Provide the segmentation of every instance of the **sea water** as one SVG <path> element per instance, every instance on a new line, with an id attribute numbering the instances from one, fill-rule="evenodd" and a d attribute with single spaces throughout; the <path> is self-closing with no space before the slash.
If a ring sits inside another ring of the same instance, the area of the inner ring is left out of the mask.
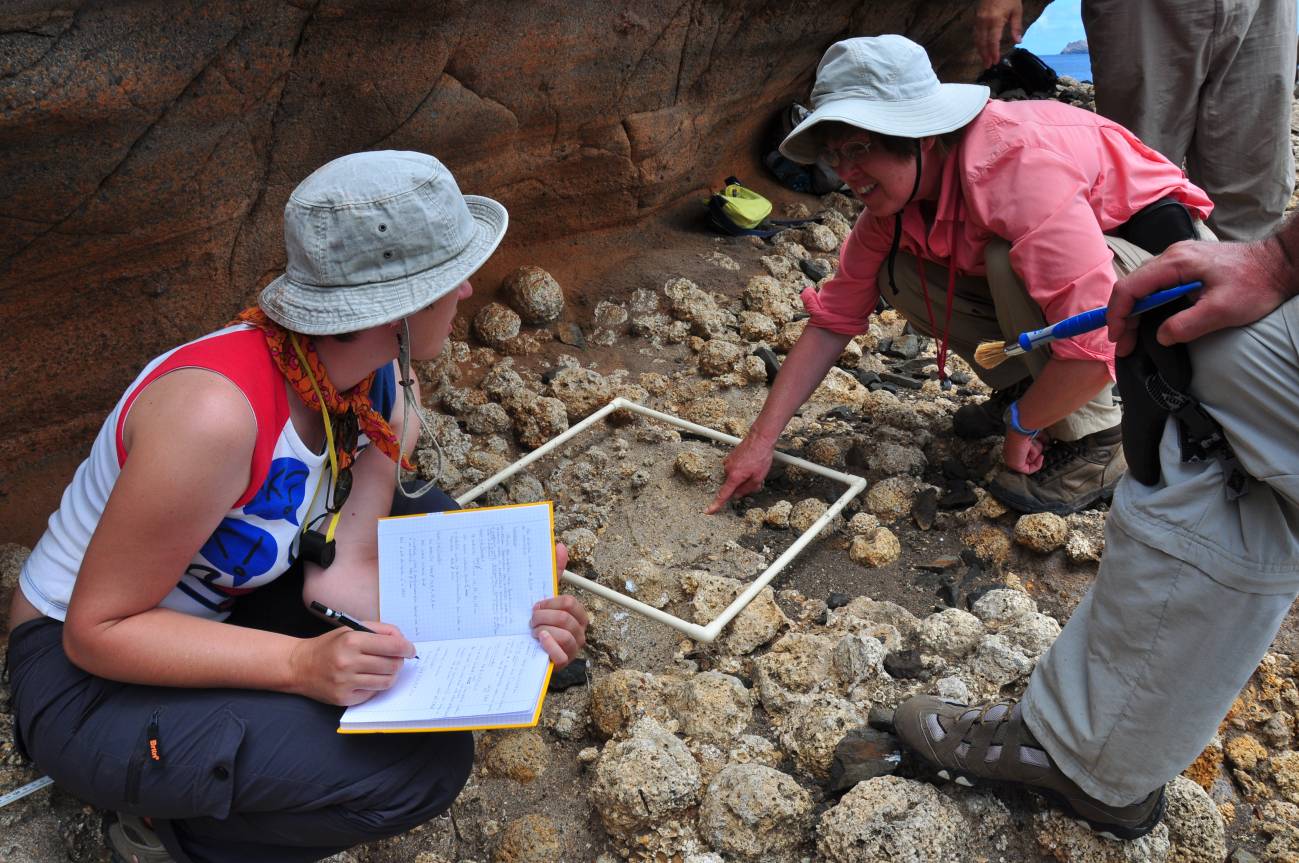
<path id="1" fill-rule="evenodd" d="M 1083 53 L 1074 53 L 1075 54 L 1040 55 L 1040 59 L 1056 71 L 1058 75 L 1068 76 L 1080 81 L 1092 81 L 1092 74 L 1089 54 Z"/>

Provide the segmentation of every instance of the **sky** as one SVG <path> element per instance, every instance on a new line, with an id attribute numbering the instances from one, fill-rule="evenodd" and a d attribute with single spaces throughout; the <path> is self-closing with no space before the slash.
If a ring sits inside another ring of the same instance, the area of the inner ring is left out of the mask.
<path id="1" fill-rule="evenodd" d="M 1028 28 L 1021 46 L 1038 55 L 1057 55 L 1069 42 L 1085 38 L 1081 17 L 1081 0 L 1055 0 L 1047 6 L 1043 14 Z"/>
<path id="2" fill-rule="evenodd" d="M 1039 55 L 1052 55 L 1060 53 L 1061 49 L 1070 42 L 1085 38 L 1081 17 L 1081 0 L 1054 0 L 1047 7 L 1041 16 L 1025 33 L 1022 46 L 1030 51 Z"/>

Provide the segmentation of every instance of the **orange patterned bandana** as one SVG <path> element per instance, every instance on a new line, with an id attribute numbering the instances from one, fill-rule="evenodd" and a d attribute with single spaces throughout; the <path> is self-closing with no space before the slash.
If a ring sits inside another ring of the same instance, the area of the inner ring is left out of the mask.
<path id="1" fill-rule="evenodd" d="M 299 342 L 307 362 L 307 369 L 303 368 L 291 341 L 289 331 L 269 318 L 259 307 L 252 307 L 240 313 L 232 323 L 245 323 L 262 330 L 272 358 L 290 385 L 308 407 L 319 411 L 320 401 L 312 384 L 313 377 L 328 410 L 337 418 L 349 411 L 353 412 L 360 428 L 373 443 L 395 463 L 400 456 L 403 467 L 411 471 L 414 467 L 407 458 L 401 455 L 399 442 L 385 418 L 374 409 L 368 395 L 375 376 L 373 372 L 346 393 L 340 393 L 330 380 L 310 338 L 300 335 Z M 355 451 L 346 450 L 337 452 L 339 470 L 348 467 L 355 458 Z"/>

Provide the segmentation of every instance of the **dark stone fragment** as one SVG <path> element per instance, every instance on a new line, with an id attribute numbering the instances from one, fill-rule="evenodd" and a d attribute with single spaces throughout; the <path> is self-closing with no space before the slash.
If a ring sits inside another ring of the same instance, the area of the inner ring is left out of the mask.
<path id="1" fill-rule="evenodd" d="M 898 393 L 898 387 L 894 384 L 881 381 L 868 386 L 868 389 L 873 392 L 876 391 L 885 391 L 895 395 Z"/>
<path id="2" fill-rule="evenodd" d="M 824 626 L 828 625 L 829 619 L 829 609 L 827 608 L 822 610 L 816 619 L 816 624 L 820 626 Z"/>
<path id="3" fill-rule="evenodd" d="M 799 266 L 803 273 L 814 281 L 818 282 L 830 275 L 830 267 L 818 260 L 809 258 L 800 260 Z"/>
<path id="4" fill-rule="evenodd" d="M 945 555 L 928 562 L 916 565 L 917 568 L 929 572 L 943 572 L 953 568 L 963 563 L 958 556 L 952 555 Z"/>
<path id="5" fill-rule="evenodd" d="M 869 387 L 880 382 L 880 377 L 878 373 L 871 371 L 862 370 L 858 369 L 854 369 L 849 372 L 864 386 Z"/>
<path id="6" fill-rule="evenodd" d="M 955 608 L 959 607 L 960 598 L 958 589 L 954 583 L 945 583 L 938 588 L 937 594 L 940 600 L 949 608 Z"/>
<path id="7" fill-rule="evenodd" d="M 986 566 L 987 562 L 978 556 L 978 555 L 972 548 L 963 548 L 959 554 L 962 561 L 969 566 Z"/>
<path id="8" fill-rule="evenodd" d="M 926 488 L 916 496 L 911 509 L 911 515 L 916 526 L 922 530 L 929 530 L 933 525 L 939 504 L 937 496 L 937 490 L 932 488 Z"/>
<path id="9" fill-rule="evenodd" d="M 998 589 L 1005 589 L 1007 586 L 1003 584 L 997 583 L 980 587 L 971 592 L 966 595 L 964 603 L 967 610 L 972 610 L 973 605 L 980 599 L 990 591 Z"/>
<path id="10" fill-rule="evenodd" d="M 928 679 L 929 671 L 923 667 L 919 652 L 913 648 L 908 650 L 895 651 L 887 655 L 883 662 L 884 669 L 891 677 L 903 679 Z"/>
<path id="11" fill-rule="evenodd" d="M 971 478 L 966 467 L 959 459 L 952 457 L 948 457 L 943 460 L 941 464 L 941 468 L 944 478 L 951 480 L 967 480 Z"/>
<path id="12" fill-rule="evenodd" d="M 892 733 L 895 729 L 894 722 L 894 709 L 880 705 L 875 705 L 870 708 L 868 715 L 868 724 L 871 728 Z"/>
<path id="13" fill-rule="evenodd" d="M 548 692 L 559 692 L 575 686 L 586 685 L 587 681 L 587 660 L 583 658 L 577 658 L 564 668 L 552 674 L 548 687 Z"/>
<path id="14" fill-rule="evenodd" d="M 850 730 L 836 746 L 830 772 L 828 788 L 831 792 L 844 791 L 865 780 L 893 773 L 901 763 L 902 757 L 901 744 L 894 735 L 868 726 L 864 726 Z"/>
<path id="15" fill-rule="evenodd" d="M 891 372 L 885 371 L 879 375 L 882 381 L 911 389 L 920 389 L 923 385 L 923 381 L 916 378 Z"/>
<path id="16" fill-rule="evenodd" d="M 876 352 L 881 354 L 888 355 L 892 345 L 893 339 L 890 337 L 884 337 L 877 340 L 876 347 Z"/>
<path id="17" fill-rule="evenodd" d="M 958 386 L 962 386 L 969 383 L 971 379 L 971 374 L 959 370 L 950 374 L 949 377 L 953 384 Z"/>
<path id="18" fill-rule="evenodd" d="M 765 346 L 759 346 L 751 354 L 760 358 L 763 362 L 766 373 L 767 384 L 771 385 L 774 381 L 780 369 L 780 362 L 773 350 Z"/>
<path id="19" fill-rule="evenodd" d="M 845 593 L 835 592 L 831 592 L 826 600 L 827 609 L 837 609 L 847 605 L 853 598 Z"/>
<path id="20" fill-rule="evenodd" d="M 957 585 L 959 589 L 963 591 L 968 590 L 972 587 L 981 579 L 984 574 L 984 569 L 977 564 L 968 566 L 964 574 Z"/>
<path id="21" fill-rule="evenodd" d="M 899 357 L 910 360 L 916 357 L 920 350 L 920 341 L 918 337 L 912 334 L 908 334 L 892 341 L 890 348 L 886 353 L 889 356 Z"/>
<path id="22" fill-rule="evenodd" d="M 938 501 L 937 506 L 944 511 L 961 510 L 969 508 L 977 503 L 978 499 L 968 481 L 960 480 L 952 483 L 949 487 L 949 491 Z"/>
<path id="23" fill-rule="evenodd" d="M 857 418 L 857 413 L 855 409 L 850 406 L 845 405 L 841 405 L 830 410 L 824 413 L 821 418 L 823 420 L 836 420 L 851 421 Z"/>
<path id="24" fill-rule="evenodd" d="M 556 337 L 563 343 L 581 349 L 585 349 L 587 345 L 583 332 L 579 326 L 570 322 L 561 322 L 556 327 Z"/>

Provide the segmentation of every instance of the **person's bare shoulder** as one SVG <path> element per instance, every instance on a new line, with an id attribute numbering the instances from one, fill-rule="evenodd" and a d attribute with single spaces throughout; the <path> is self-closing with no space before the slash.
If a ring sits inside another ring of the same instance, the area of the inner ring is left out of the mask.
<path id="1" fill-rule="evenodd" d="M 174 371 L 151 383 L 137 398 L 130 410 L 123 431 L 123 443 L 129 455 L 142 447 L 155 452 L 160 449 L 182 451 L 202 470 L 218 466 L 248 466 L 257 435 L 258 421 L 246 396 L 232 381 L 220 374 L 205 369 L 190 368 Z"/>

